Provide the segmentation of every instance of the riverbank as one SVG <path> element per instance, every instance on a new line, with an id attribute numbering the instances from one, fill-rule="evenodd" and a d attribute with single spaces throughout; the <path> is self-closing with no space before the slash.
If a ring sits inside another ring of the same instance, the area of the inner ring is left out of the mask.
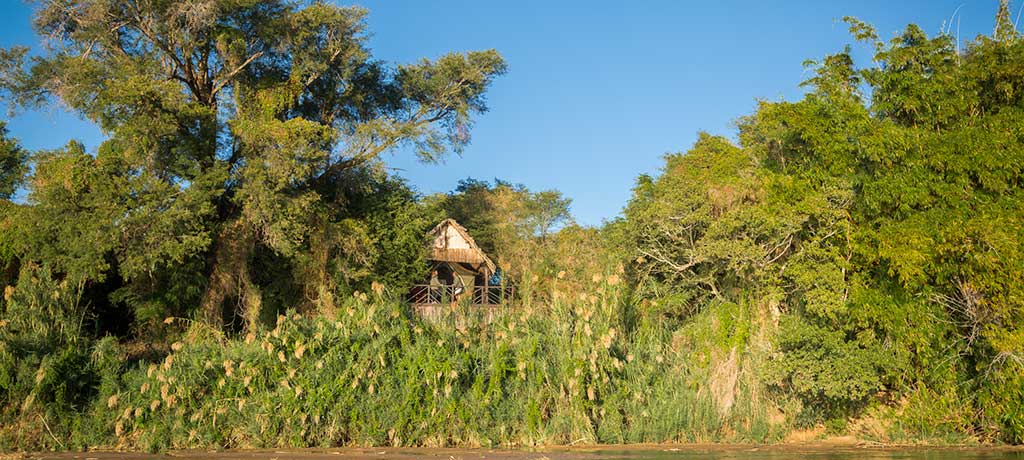
<path id="1" fill-rule="evenodd" d="M 945 459 L 1013 459 L 1024 458 L 1024 448 L 1017 446 L 899 446 L 870 443 L 837 445 L 835 440 L 823 440 L 814 443 L 761 445 L 751 444 L 674 444 L 606 445 L 573 447 L 557 446 L 523 449 L 392 448 L 361 448 L 258 450 L 189 450 L 171 451 L 161 454 L 148 454 L 132 452 L 30 453 L 0 455 L 0 460 L 153 460 L 165 459 L 186 460 L 362 460 L 366 459 L 409 460 L 596 460 L 621 459 L 652 460 L 681 458 L 690 459 L 713 459 L 806 458 L 852 459 L 856 458 Z"/>
<path id="2" fill-rule="evenodd" d="M 899 407 L 879 406 L 864 417 L 817 424 L 800 419 L 801 408 L 771 396 L 756 373 L 765 352 L 748 330 L 732 326 L 744 312 L 738 308 L 703 312 L 681 331 L 655 322 L 634 321 L 622 313 L 622 293 L 613 282 L 594 286 L 594 295 L 572 302 L 553 302 L 540 311 L 525 307 L 500 316 L 490 323 L 456 327 L 436 327 L 405 316 L 402 304 L 360 297 L 333 316 L 281 315 L 273 328 L 234 338 L 225 337 L 199 323 L 191 323 L 163 357 L 127 362 L 116 341 L 100 341 L 82 356 L 95 378 L 89 398 L 64 407 L 44 398 L 75 378 L 72 358 L 25 369 L 22 381 L 37 382 L 9 405 L 8 422 L 0 426 L 0 448 L 13 451 L 109 449 L 127 451 L 173 452 L 184 448 L 227 449 L 324 447 L 346 445 L 449 447 L 564 445 L 636 445 L 640 443 L 819 443 L 825 438 L 835 445 L 857 445 L 856 439 L 941 445 L 980 444 L 973 433 L 906 417 Z"/>

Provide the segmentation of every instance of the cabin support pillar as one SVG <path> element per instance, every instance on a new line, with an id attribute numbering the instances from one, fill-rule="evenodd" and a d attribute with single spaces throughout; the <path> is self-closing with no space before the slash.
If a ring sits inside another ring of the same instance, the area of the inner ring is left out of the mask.
<path id="1" fill-rule="evenodd" d="M 490 274 L 485 266 L 483 271 L 484 275 L 484 284 L 483 295 L 481 300 L 483 305 L 490 305 L 490 295 L 489 284 Z"/>

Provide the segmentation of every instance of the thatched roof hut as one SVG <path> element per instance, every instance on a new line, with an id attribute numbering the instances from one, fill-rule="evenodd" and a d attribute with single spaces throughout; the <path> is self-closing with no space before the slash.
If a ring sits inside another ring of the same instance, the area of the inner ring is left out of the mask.
<path id="1" fill-rule="evenodd" d="M 455 264 L 466 264 L 487 276 L 495 273 L 496 267 L 492 260 L 484 253 L 469 234 L 467 230 L 451 218 L 444 220 L 432 229 L 429 234 L 431 238 L 431 254 L 429 258 L 432 262 L 445 262 Z"/>
<path id="2" fill-rule="evenodd" d="M 499 279 L 492 281 L 498 271 L 494 263 L 477 244 L 465 228 L 452 219 L 444 219 L 428 233 L 430 273 L 429 281 L 423 284 L 413 286 L 409 294 L 410 303 L 416 312 L 426 318 L 439 319 L 446 310 L 444 305 L 469 302 L 475 307 L 487 308 L 486 313 L 489 322 L 495 309 L 514 296 L 514 287 L 506 285 Z"/>

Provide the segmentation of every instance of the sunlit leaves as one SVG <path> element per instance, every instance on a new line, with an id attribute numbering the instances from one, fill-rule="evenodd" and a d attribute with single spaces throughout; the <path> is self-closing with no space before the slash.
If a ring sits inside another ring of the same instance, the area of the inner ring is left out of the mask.
<path id="1" fill-rule="evenodd" d="M 28 152 L 21 148 L 16 140 L 8 137 L 7 129 L 4 122 L 0 122 L 0 200 L 9 199 L 15 192 L 20 185 L 28 169 Z"/>

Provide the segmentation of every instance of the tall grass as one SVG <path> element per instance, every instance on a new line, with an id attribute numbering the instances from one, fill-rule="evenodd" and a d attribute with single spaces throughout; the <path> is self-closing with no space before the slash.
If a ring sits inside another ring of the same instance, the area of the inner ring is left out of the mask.
<path id="1" fill-rule="evenodd" d="M 13 447 L 40 446 L 64 448 L 95 446 L 157 450 L 190 447 L 293 447 L 355 445 L 436 446 L 516 446 L 546 444 L 619 443 L 678 441 L 765 441 L 770 435 L 763 412 L 748 402 L 725 412 L 702 380 L 708 378 L 702 363 L 691 363 L 693 346 L 679 346 L 671 328 L 657 321 L 635 316 L 617 276 L 595 277 L 587 292 L 556 293 L 543 305 L 526 303 L 506 309 L 489 323 L 472 319 L 463 311 L 452 311 L 447 319 L 432 324 L 410 316 L 407 307 L 378 295 L 356 294 L 335 310 L 311 318 L 291 313 L 277 317 L 275 326 L 231 339 L 201 324 L 182 319 L 168 319 L 184 327 L 185 333 L 161 362 L 131 364 L 104 377 L 92 401 L 62 425 L 71 446 L 55 445 L 44 432 L 32 437 L 0 437 Z"/>

